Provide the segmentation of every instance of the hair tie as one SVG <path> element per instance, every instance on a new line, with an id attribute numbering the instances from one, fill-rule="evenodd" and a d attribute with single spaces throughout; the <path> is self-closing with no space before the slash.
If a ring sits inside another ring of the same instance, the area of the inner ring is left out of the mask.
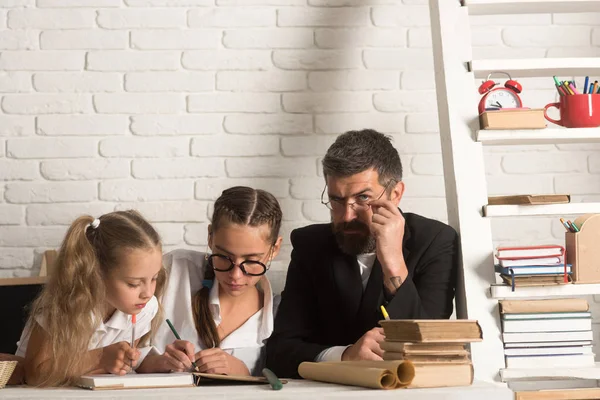
<path id="1" fill-rule="evenodd" d="M 202 285 L 203 287 L 207 287 L 208 289 L 212 289 L 214 281 L 206 279 L 202 281 Z"/>
<path id="2" fill-rule="evenodd" d="M 96 217 L 90 225 L 91 228 L 93 229 L 97 229 L 100 224 L 100 220 L 97 218 Z"/>

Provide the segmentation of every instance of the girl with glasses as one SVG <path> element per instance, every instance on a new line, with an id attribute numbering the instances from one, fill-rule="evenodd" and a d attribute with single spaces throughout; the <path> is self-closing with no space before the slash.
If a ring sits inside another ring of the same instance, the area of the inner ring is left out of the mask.
<path id="1" fill-rule="evenodd" d="M 165 255 L 164 262 L 169 275 L 162 302 L 166 318 L 170 319 L 182 340 L 176 340 L 166 323 L 157 330 L 154 345 L 163 355 L 150 355 L 152 362 L 143 366 L 152 366 L 143 372 L 172 371 L 189 371 L 195 363 L 200 372 L 237 375 L 260 375 L 264 361 L 264 343 L 273 330 L 273 298 L 270 284 L 265 274 L 269 268 L 271 260 L 278 254 L 282 239 L 279 235 L 282 213 L 277 200 L 268 192 L 247 187 L 233 187 L 224 191 L 215 203 L 212 222 L 208 227 L 208 244 L 211 254 L 188 250 L 176 250 Z"/>

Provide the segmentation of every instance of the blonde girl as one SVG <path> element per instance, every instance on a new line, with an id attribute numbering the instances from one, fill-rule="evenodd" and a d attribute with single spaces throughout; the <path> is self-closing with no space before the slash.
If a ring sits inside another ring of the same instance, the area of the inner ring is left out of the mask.
<path id="1" fill-rule="evenodd" d="M 132 315 L 136 315 L 136 348 L 139 341 L 145 343 L 152 324 L 158 323 L 159 306 L 154 294 L 164 283 L 164 271 L 162 267 L 161 244 L 159 236 L 152 226 L 136 211 L 119 211 L 104 215 L 97 219 L 90 216 L 82 216 L 72 223 L 60 248 L 53 274 L 33 305 L 27 325 L 21 337 L 16 355 L 25 357 L 24 365 L 26 382 L 31 385 L 42 386 L 55 386 L 72 384 L 80 375 L 108 373 L 122 375 L 139 365 L 148 351 L 131 347 Z"/>

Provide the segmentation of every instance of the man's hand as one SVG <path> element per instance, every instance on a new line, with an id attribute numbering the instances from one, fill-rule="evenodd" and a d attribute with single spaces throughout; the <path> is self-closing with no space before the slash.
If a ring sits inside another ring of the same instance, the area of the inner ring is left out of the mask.
<path id="1" fill-rule="evenodd" d="M 200 372 L 206 373 L 232 375 L 251 375 L 245 364 L 240 360 L 227 353 L 219 348 L 211 348 L 200 351 L 196 355 L 196 363 Z"/>
<path id="2" fill-rule="evenodd" d="M 373 214 L 371 224 L 371 229 L 376 239 L 376 252 L 377 258 L 381 264 L 385 280 L 398 275 L 404 282 L 408 275 L 408 271 L 404 259 L 402 247 L 405 225 L 405 219 L 396 206 L 389 200 L 380 199 L 372 201 L 370 204 Z"/>
<path id="3" fill-rule="evenodd" d="M 383 352 L 379 344 L 385 339 L 383 332 L 383 328 L 375 327 L 364 334 L 357 342 L 346 349 L 342 355 L 342 361 L 373 360 L 382 360 Z"/>

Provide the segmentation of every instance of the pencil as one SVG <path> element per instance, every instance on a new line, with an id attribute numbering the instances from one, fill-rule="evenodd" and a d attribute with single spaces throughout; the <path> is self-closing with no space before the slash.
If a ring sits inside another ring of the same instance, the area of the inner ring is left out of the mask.
<path id="1" fill-rule="evenodd" d="M 174 327 L 169 319 L 166 319 L 166 321 L 171 330 L 176 338 L 176 339 L 181 340 L 182 340 L 178 333 Z M 191 363 L 195 370 L 198 371 L 199 371 L 198 367 L 194 361 L 191 362 Z"/>
<path id="2" fill-rule="evenodd" d="M 132 314 L 131 320 L 132 324 L 132 331 L 131 344 L 131 348 L 134 349 L 135 347 L 135 334 L 136 318 L 136 314 Z M 130 360 L 130 365 L 133 370 L 132 360 Z"/>
<path id="3" fill-rule="evenodd" d="M 269 382 L 273 390 L 280 390 L 284 387 L 282 383 L 278 378 L 271 370 L 267 368 L 263 368 L 262 371 L 263 374 Z"/>

